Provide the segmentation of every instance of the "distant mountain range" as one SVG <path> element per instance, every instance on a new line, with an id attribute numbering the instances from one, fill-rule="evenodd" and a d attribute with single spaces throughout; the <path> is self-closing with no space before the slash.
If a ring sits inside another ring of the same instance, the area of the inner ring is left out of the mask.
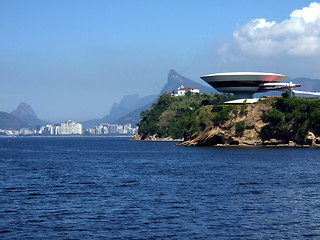
<path id="1" fill-rule="evenodd" d="M 211 93 L 217 91 L 211 87 L 207 87 L 189 79 L 181 75 L 174 70 L 170 70 L 168 76 L 167 82 L 162 89 L 158 95 L 151 95 L 141 98 L 137 95 L 132 95 L 124 96 L 120 102 L 121 103 L 114 103 L 111 109 L 109 114 L 104 117 L 100 119 L 96 119 L 83 122 L 84 128 L 93 127 L 101 123 L 106 123 L 104 122 L 112 123 L 121 124 L 123 125 L 129 123 L 133 125 L 137 124 L 140 120 L 140 113 L 145 110 L 150 109 L 151 105 L 156 101 L 159 96 L 166 92 L 172 93 L 173 91 L 177 93 L 177 89 L 181 86 L 190 87 L 198 87 L 201 93 Z"/>
<path id="2" fill-rule="evenodd" d="M 140 120 L 140 113 L 150 108 L 152 104 L 156 102 L 157 98 L 165 92 L 173 93 L 172 92 L 177 92 L 178 87 L 182 85 L 186 87 L 195 87 L 199 88 L 201 93 L 216 93 L 217 91 L 204 82 L 208 86 L 205 86 L 189 79 L 181 75 L 174 70 L 170 70 L 168 75 L 167 82 L 161 90 L 159 95 L 150 95 L 140 98 L 138 94 L 124 96 L 120 102 L 121 103 L 114 103 L 111 108 L 110 113 L 100 119 L 95 119 L 82 122 L 85 128 L 97 126 L 100 123 L 106 123 L 125 124 L 130 123 L 133 125 L 137 124 Z M 0 129 L 11 129 L 30 128 L 34 128 L 48 124 L 48 122 L 39 119 L 33 109 L 27 103 L 21 103 L 12 113 L 0 112 Z M 302 85 L 296 90 L 309 91 L 316 91 L 320 92 L 320 79 L 298 78 L 292 79 L 288 78 L 284 82 L 291 82 Z"/>

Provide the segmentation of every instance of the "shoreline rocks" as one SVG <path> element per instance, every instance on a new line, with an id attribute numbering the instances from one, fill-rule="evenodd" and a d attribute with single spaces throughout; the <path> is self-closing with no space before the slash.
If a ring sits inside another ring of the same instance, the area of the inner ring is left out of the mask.
<path id="1" fill-rule="evenodd" d="M 145 137 L 144 137 L 141 135 L 137 133 L 136 133 L 131 140 L 132 141 L 158 141 L 158 142 L 160 141 L 165 142 L 163 141 L 174 142 L 180 142 L 185 140 L 183 139 L 174 139 L 171 137 L 160 138 L 154 135 L 148 135 Z"/>

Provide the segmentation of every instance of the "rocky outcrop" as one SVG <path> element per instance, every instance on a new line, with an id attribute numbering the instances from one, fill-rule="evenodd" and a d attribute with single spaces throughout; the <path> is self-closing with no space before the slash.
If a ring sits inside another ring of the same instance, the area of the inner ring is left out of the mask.
<path id="1" fill-rule="evenodd" d="M 195 134 L 189 139 L 179 144 L 183 146 L 258 146 L 264 144 L 260 136 L 261 128 L 267 124 L 265 113 L 271 108 L 271 104 L 252 104 L 243 109 L 243 106 L 238 106 L 239 114 L 232 114 L 231 119 L 227 121 L 222 124 L 214 124 L 209 128 L 204 131 Z M 237 131 L 236 124 L 239 122 L 244 122 L 245 129 L 241 132 Z"/>
<path id="2" fill-rule="evenodd" d="M 155 135 L 151 135 L 143 136 L 142 134 L 136 133 L 131 140 L 134 141 L 169 141 L 180 142 L 184 140 L 182 139 L 174 139 L 171 137 L 164 137 L 160 138 Z"/>
<path id="3" fill-rule="evenodd" d="M 231 117 L 231 119 L 222 124 L 215 124 L 203 131 L 196 133 L 190 138 L 176 145 L 185 146 L 270 146 L 293 147 L 320 147 L 320 136 L 316 136 L 311 130 L 307 133 L 304 139 L 299 139 L 294 131 L 290 130 L 292 137 L 279 137 L 267 139 L 261 139 L 261 128 L 268 124 L 266 112 L 273 107 L 269 104 L 250 104 L 246 109 L 240 110 L 242 106 L 238 106 L 240 113 Z M 244 122 L 245 129 L 241 132 L 237 132 L 236 123 L 241 121 Z"/>
<path id="4" fill-rule="evenodd" d="M 312 132 L 308 132 L 305 138 L 305 144 L 310 146 L 319 147 L 320 147 L 320 137 L 318 136 L 314 136 L 316 135 Z"/>

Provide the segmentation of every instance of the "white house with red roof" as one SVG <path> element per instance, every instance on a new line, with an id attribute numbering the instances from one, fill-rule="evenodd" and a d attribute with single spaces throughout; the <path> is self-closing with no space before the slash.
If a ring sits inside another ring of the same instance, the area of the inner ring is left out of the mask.
<path id="1" fill-rule="evenodd" d="M 174 96 L 184 96 L 186 92 L 190 91 L 192 93 L 200 93 L 199 89 L 195 87 L 187 88 L 182 85 L 182 87 L 181 85 L 178 89 L 178 93 L 176 94 L 171 94 Z"/>

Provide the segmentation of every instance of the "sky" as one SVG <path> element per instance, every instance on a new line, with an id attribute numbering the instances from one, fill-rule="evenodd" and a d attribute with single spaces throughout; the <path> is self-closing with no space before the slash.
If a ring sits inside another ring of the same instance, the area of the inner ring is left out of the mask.
<path id="1" fill-rule="evenodd" d="M 82 121 L 102 117 L 108 114 L 113 103 L 119 102 L 124 95 L 138 94 L 142 97 L 153 94 L 158 94 L 167 81 L 167 75 L 172 68 L 189 79 L 205 84 L 199 76 L 213 73 L 235 71 L 258 71 L 284 74 L 292 78 L 301 77 L 320 79 L 320 1 L 292 0 L 224 0 L 150 0 L 57 0 L 53 1 L 31 0 L 1 0 L 0 5 L 0 111 L 11 112 L 22 102 L 29 104 L 35 111 L 40 119 L 55 122 L 61 122 L 67 120 Z"/>

